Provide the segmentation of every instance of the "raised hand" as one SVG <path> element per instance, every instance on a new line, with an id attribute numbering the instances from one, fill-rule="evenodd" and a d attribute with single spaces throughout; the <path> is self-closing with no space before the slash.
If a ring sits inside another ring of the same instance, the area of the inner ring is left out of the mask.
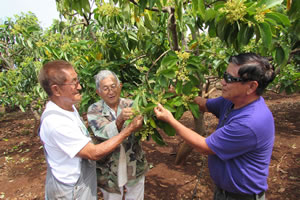
<path id="1" fill-rule="evenodd" d="M 171 112 L 163 107 L 161 104 L 158 104 L 158 106 L 154 108 L 154 110 L 156 117 L 160 120 L 162 120 L 167 122 L 171 120 L 173 118 L 174 118 Z"/>
<path id="2" fill-rule="evenodd" d="M 128 127 L 132 129 L 132 131 L 136 131 L 142 127 L 143 123 L 143 116 L 141 115 L 139 115 L 135 117 L 128 126 Z"/>
<path id="3" fill-rule="evenodd" d="M 124 108 L 120 114 L 120 117 L 122 121 L 127 121 L 125 120 L 131 119 L 134 113 L 132 108 L 128 107 L 129 108 Z"/>
<path id="4" fill-rule="evenodd" d="M 197 104 L 198 104 L 200 112 L 201 111 L 206 112 L 207 111 L 206 104 L 207 99 L 206 99 L 202 97 L 198 96 L 194 98 L 194 102 Z"/>

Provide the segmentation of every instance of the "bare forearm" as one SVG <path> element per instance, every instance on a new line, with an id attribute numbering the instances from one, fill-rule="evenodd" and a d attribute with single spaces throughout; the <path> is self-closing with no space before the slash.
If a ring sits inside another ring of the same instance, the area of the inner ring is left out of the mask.
<path id="1" fill-rule="evenodd" d="M 115 122 L 118 130 L 120 132 L 125 121 L 120 118 L 122 117 L 118 117 Z"/>
<path id="2" fill-rule="evenodd" d="M 189 144 L 197 151 L 203 154 L 207 155 L 214 154 L 214 152 L 210 149 L 206 143 L 205 138 L 192 130 L 186 127 L 178 121 L 175 119 L 173 118 L 169 120 L 169 123 L 184 140 Z"/>
<path id="3" fill-rule="evenodd" d="M 91 143 L 87 144 L 78 154 L 78 156 L 92 160 L 98 160 L 102 158 L 110 153 L 116 149 L 122 142 L 122 141 L 130 135 L 132 131 L 130 128 L 126 127 L 117 135 L 99 144 L 95 145 Z"/>
<path id="4" fill-rule="evenodd" d="M 102 143 L 95 145 L 96 147 L 95 159 L 93 160 L 98 160 L 115 150 L 122 142 L 125 139 L 131 134 L 131 131 L 126 127 L 117 135 Z"/>

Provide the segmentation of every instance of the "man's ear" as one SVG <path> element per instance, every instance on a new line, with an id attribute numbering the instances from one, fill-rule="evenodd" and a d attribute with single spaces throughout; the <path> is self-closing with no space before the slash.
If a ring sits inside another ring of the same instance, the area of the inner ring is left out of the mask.
<path id="1" fill-rule="evenodd" d="M 99 89 L 96 89 L 96 91 L 97 95 L 101 97 Z"/>
<path id="2" fill-rule="evenodd" d="M 258 82 L 256 81 L 250 81 L 249 83 L 249 87 L 247 91 L 248 96 L 249 95 L 253 93 L 255 93 L 256 90 L 258 86 Z"/>
<path id="3" fill-rule="evenodd" d="M 122 89 L 122 85 L 123 86 L 121 82 L 119 85 L 120 89 Z"/>
<path id="4" fill-rule="evenodd" d="M 53 96 L 61 96 L 60 89 L 58 85 L 53 85 L 50 87 L 52 92 Z"/>

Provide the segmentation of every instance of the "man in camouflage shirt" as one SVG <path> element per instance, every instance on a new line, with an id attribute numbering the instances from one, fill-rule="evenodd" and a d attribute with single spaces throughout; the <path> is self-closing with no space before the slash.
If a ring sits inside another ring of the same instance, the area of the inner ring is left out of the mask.
<path id="1" fill-rule="evenodd" d="M 126 200 L 142 200 L 144 197 L 144 188 L 145 174 L 149 168 L 143 151 L 141 147 L 140 142 L 132 133 L 128 138 L 124 140 L 120 146 L 113 152 L 104 158 L 97 161 L 97 176 L 98 184 L 103 194 L 105 200 L 118 199 L 122 200 L 124 195 Z M 120 98 L 121 90 L 122 86 L 114 73 L 108 70 L 102 70 L 95 76 L 96 82 L 97 93 L 102 99 L 89 107 L 87 116 L 89 124 L 95 136 L 96 143 L 100 143 L 118 134 L 125 127 L 124 122 L 133 116 L 133 112 L 131 108 L 133 100 Z M 124 186 L 126 189 L 126 194 L 124 194 Z"/>

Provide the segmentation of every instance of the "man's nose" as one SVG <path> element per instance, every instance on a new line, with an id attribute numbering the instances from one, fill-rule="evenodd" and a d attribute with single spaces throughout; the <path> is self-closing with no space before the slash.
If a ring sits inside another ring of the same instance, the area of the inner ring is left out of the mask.
<path id="1" fill-rule="evenodd" d="M 78 82 L 77 90 L 81 90 L 82 88 L 81 84 L 79 83 Z"/>

